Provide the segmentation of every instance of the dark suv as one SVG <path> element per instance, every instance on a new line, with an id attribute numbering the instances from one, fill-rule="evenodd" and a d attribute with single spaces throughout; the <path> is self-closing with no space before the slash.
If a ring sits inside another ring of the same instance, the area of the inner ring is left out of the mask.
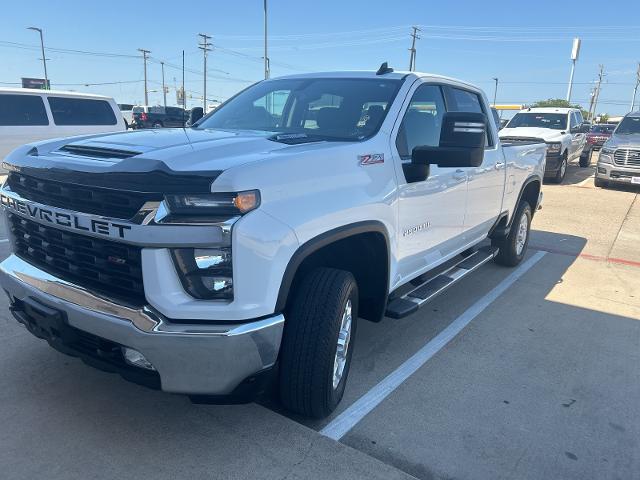
<path id="1" fill-rule="evenodd" d="M 188 116 L 182 108 L 178 107 L 146 106 L 134 106 L 132 112 L 132 122 L 131 127 L 135 129 L 148 128 L 177 127 L 183 127 Z"/>

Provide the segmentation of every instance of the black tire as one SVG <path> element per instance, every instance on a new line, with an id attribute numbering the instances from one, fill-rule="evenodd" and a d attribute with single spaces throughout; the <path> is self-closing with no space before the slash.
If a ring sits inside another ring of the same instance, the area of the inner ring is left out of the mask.
<path id="1" fill-rule="evenodd" d="M 492 240 L 492 246 L 499 248 L 499 252 L 495 258 L 495 262 L 501 265 L 513 267 L 519 264 L 526 254 L 530 236 L 530 229 L 532 217 L 532 211 L 529 203 L 522 200 L 517 209 L 510 228 L 509 233 L 506 237 Z M 527 224 L 525 241 L 522 250 L 518 252 L 517 244 L 520 225 L 523 217 L 526 217 Z"/>
<path id="2" fill-rule="evenodd" d="M 562 157 L 561 165 L 558 170 L 556 174 L 553 178 L 553 182 L 558 184 L 562 183 L 566 175 L 566 171 L 568 167 L 568 156 L 567 152 L 565 152 Z M 564 169 L 563 167 L 564 164 Z"/>
<path id="3" fill-rule="evenodd" d="M 609 186 L 609 182 L 606 180 L 604 180 L 596 176 L 594 179 L 594 186 L 597 187 L 601 188 L 605 188 Z"/>
<path id="4" fill-rule="evenodd" d="M 329 268 L 317 268 L 306 275 L 294 293 L 294 297 L 285 315 L 285 326 L 280 353 L 279 390 L 281 402 L 288 410 L 308 417 L 323 418 L 330 414 L 336 407 L 342 398 L 350 367 L 357 324 L 358 291 L 356 281 L 350 272 Z M 345 366 L 336 388 L 334 388 L 334 363 L 336 357 L 338 338 L 347 301 L 351 301 L 352 317 L 350 338 L 347 344 Z"/>
<path id="5" fill-rule="evenodd" d="M 583 168 L 586 168 L 590 166 L 591 162 L 591 152 L 588 152 L 586 155 L 584 154 L 581 155 L 579 161 L 579 166 Z"/>
<path id="6" fill-rule="evenodd" d="M 152 124 L 152 128 L 162 128 L 163 126 L 162 122 L 158 121 L 157 121 Z"/>

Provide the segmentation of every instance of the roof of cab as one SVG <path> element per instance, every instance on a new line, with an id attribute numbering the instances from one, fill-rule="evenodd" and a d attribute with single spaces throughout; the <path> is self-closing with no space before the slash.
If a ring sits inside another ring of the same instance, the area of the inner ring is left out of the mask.
<path id="1" fill-rule="evenodd" d="M 75 92 L 56 90 L 31 89 L 23 88 L 14 88 L 0 87 L 0 95 L 5 94 L 43 94 L 59 96 L 83 98 L 89 98 L 110 100 L 112 98 L 107 96 L 87 93 Z"/>
<path id="2" fill-rule="evenodd" d="M 553 107 L 532 107 L 534 108 L 529 108 L 521 110 L 522 112 L 541 113 L 553 113 L 566 114 L 573 111 L 577 111 L 580 109 L 575 108 Z"/>

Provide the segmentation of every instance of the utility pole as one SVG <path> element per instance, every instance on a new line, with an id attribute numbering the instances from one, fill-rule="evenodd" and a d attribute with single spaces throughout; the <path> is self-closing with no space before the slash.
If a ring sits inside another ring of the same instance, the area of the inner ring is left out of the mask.
<path id="1" fill-rule="evenodd" d="M 604 68 L 605 67 L 601 64 L 600 66 L 598 82 L 596 87 L 596 91 L 594 101 L 593 115 L 592 115 L 591 119 L 595 118 L 597 114 L 597 105 L 601 88 L 601 85 L 604 74 L 603 72 Z"/>
<path id="2" fill-rule="evenodd" d="M 167 90 L 165 86 L 165 79 L 164 66 L 164 62 L 161 62 L 162 74 L 162 84 L 164 103 L 164 105 L 165 109 L 167 105 L 166 96 Z"/>
<path id="3" fill-rule="evenodd" d="M 497 77 L 493 77 L 495 84 L 494 94 L 493 103 L 494 108 L 496 104 L 497 93 L 499 80 Z"/>
<path id="4" fill-rule="evenodd" d="M 204 70 L 204 75 L 203 110 L 206 115 L 207 108 L 207 57 L 212 45 L 209 41 L 212 37 L 201 33 L 197 35 L 202 38 L 202 43 L 198 45 L 200 49 L 203 50 Z"/>
<path id="5" fill-rule="evenodd" d="M 413 31 L 410 35 L 412 38 L 412 44 L 410 49 L 410 56 L 409 71 L 415 71 L 416 57 L 416 40 L 421 38 L 417 34 L 417 32 L 421 31 L 417 26 L 412 26 Z"/>
<path id="6" fill-rule="evenodd" d="M 47 71 L 45 52 L 44 46 L 43 35 L 43 30 L 37 27 L 28 27 L 27 29 L 39 32 L 41 44 L 41 51 L 44 70 L 45 84 L 45 89 L 50 89 L 50 88 Z"/>
<path id="7" fill-rule="evenodd" d="M 143 54 L 144 70 L 144 97 L 145 105 L 149 105 L 148 96 L 147 74 L 147 55 L 152 52 L 148 50 L 143 49 L 139 48 L 138 51 L 139 51 Z"/>
<path id="8" fill-rule="evenodd" d="M 572 64 L 569 81 L 566 100 L 570 102 L 572 91 L 573 81 L 576 62 L 578 60 L 581 42 L 580 38 L 574 38 L 572 50 L 571 55 Z"/>
<path id="9" fill-rule="evenodd" d="M 640 61 L 638 64 L 638 69 L 636 73 L 637 76 L 636 81 L 635 88 L 634 86 L 632 101 L 631 106 L 631 110 L 629 111 L 634 111 L 635 107 L 635 101 L 638 88 L 640 84 Z"/>
<path id="10" fill-rule="evenodd" d="M 596 88 L 597 87 L 593 87 L 591 90 L 590 95 L 590 102 L 589 109 L 587 117 L 587 120 L 591 120 L 592 109 L 594 104 Z"/>
<path id="11" fill-rule="evenodd" d="M 267 0 L 264 0 L 263 5 L 264 3 L 264 75 L 265 79 L 270 78 L 270 64 L 268 54 L 268 27 L 267 4 Z"/>

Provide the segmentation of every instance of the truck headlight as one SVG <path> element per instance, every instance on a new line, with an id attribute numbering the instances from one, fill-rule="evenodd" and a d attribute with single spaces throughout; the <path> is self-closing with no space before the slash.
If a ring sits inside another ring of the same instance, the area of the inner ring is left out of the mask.
<path id="1" fill-rule="evenodd" d="M 547 143 L 547 153 L 550 154 L 556 154 L 560 152 L 562 144 L 560 143 Z"/>
<path id="2" fill-rule="evenodd" d="M 598 163 L 613 163 L 613 156 L 615 151 L 616 150 L 608 147 L 603 147 L 600 152 L 600 154 L 598 158 Z"/>
<path id="3" fill-rule="evenodd" d="M 170 215 L 197 217 L 200 216 L 212 216 L 241 215 L 257 208 L 260 204 L 260 194 L 258 190 L 251 190 L 240 192 L 229 192 L 193 194 L 177 194 L 166 195 L 165 199 Z"/>
<path id="4" fill-rule="evenodd" d="M 171 251 L 175 266 L 184 289 L 192 296 L 199 299 L 214 300 L 233 300 L 233 281 L 231 247 L 220 247 L 218 248 L 188 248 L 172 249 Z"/>

